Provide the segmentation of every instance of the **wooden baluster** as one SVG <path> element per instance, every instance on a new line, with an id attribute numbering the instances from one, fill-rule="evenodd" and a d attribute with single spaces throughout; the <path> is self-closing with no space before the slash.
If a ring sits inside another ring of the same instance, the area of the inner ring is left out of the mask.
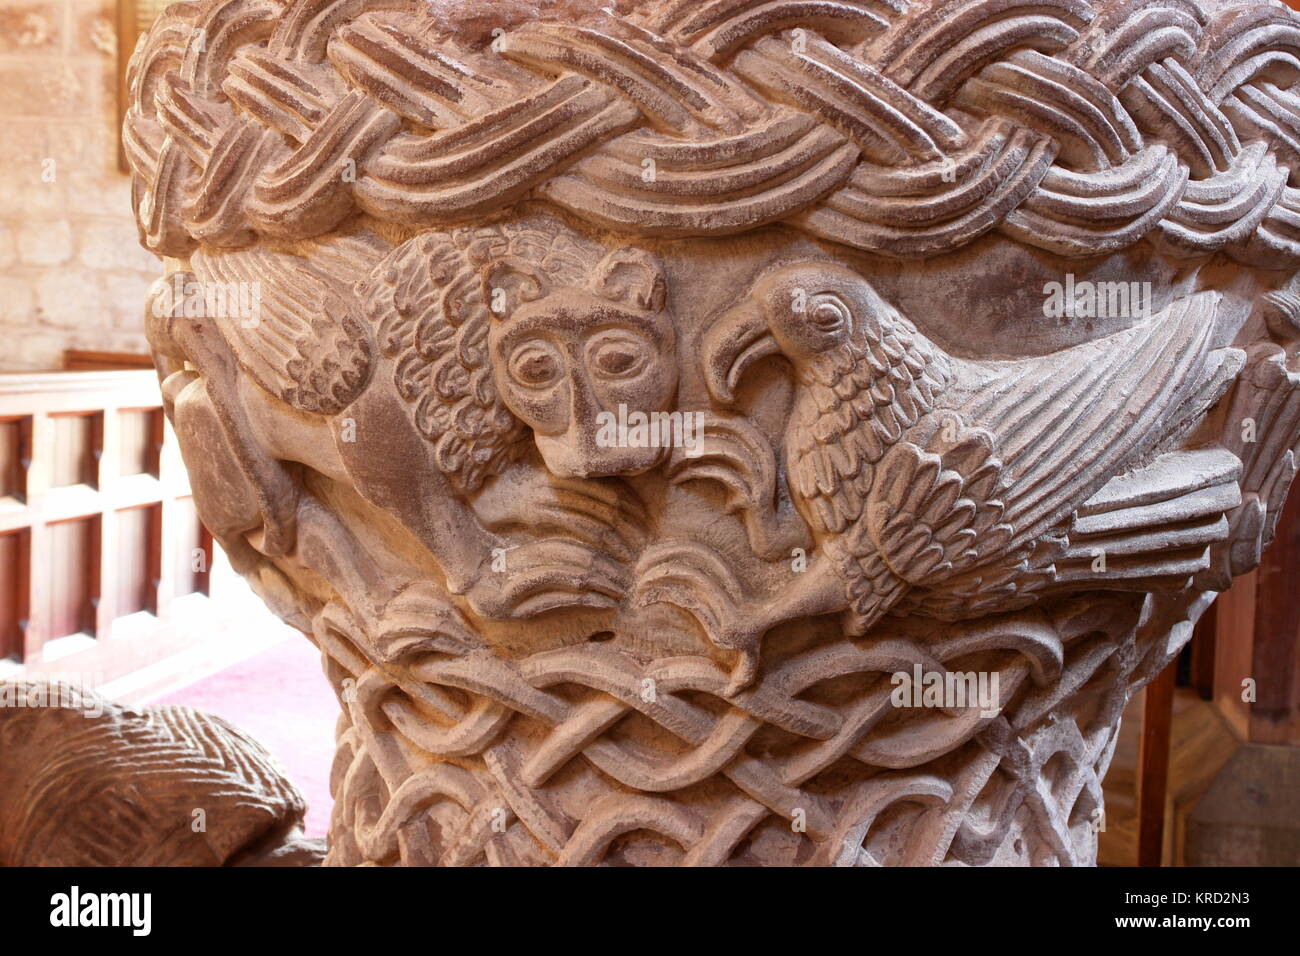
<path id="1" fill-rule="evenodd" d="M 1177 667 L 1176 658 L 1145 688 L 1142 731 L 1139 745 L 1137 791 L 1138 815 L 1138 865 L 1155 867 L 1162 865 L 1165 824 L 1165 808 L 1167 792 L 1173 699 Z"/>
<path id="2" fill-rule="evenodd" d="M 43 659 L 42 650 L 46 641 L 50 639 L 50 575 L 49 534 L 44 522 L 39 519 L 49 489 L 54 455 L 54 425 L 48 414 L 37 412 L 31 416 L 30 425 L 29 455 L 26 466 L 26 503 L 34 518 L 27 535 L 27 623 L 24 641 L 24 660 L 28 667 L 39 667 Z"/>
<path id="3" fill-rule="evenodd" d="M 179 542 L 185 540 L 180 524 L 188 510 L 177 503 L 177 486 L 187 489 L 188 485 L 178 451 L 174 446 L 174 437 L 162 411 L 158 410 L 152 418 L 152 436 L 156 451 L 157 474 L 161 485 L 162 502 L 159 511 L 159 526 L 151 537 L 151 561 L 157 570 L 156 612 L 161 622 L 170 621 L 172 601 L 179 596 L 176 572 L 179 559 Z"/>
<path id="4" fill-rule="evenodd" d="M 109 406 L 98 415 L 99 426 L 96 430 L 97 484 L 100 502 L 100 517 L 98 549 L 96 556 L 99 565 L 93 578 L 97 597 L 95 621 L 95 636 L 101 640 L 110 640 L 113 624 L 118 614 L 118 587 L 121 570 L 119 563 L 119 517 L 115 505 L 115 493 L 119 485 L 120 470 L 121 422 L 119 410 Z"/>

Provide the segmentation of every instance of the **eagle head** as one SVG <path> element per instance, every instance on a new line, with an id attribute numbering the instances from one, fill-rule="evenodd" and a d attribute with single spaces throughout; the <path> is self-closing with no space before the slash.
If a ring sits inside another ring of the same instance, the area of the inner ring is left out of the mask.
<path id="1" fill-rule="evenodd" d="M 704 336 L 703 355 L 706 384 L 713 398 L 723 404 L 734 404 L 734 393 L 747 370 L 760 359 L 780 353 L 792 363 L 798 377 L 818 358 L 863 338 L 879 337 L 882 316 L 889 314 L 887 307 L 865 279 L 849 268 L 831 262 L 806 262 L 783 267 L 758 279 L 742 303 L 722 315 Z"/>

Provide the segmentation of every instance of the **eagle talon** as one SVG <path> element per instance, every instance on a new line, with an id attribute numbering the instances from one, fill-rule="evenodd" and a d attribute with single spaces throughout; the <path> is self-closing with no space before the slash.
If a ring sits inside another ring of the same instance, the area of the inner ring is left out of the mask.
<path id="1" fill-rule="evenodd" d="M 767 628 L 766 602 L 761 603 L 757 612 L 753 609 L 755 602 L 717 552 L 697 542 L 669 542 L 651 551 L 643 559 L 634 593 L 637 604 L 668 603 L 693 616 L 711 644 L 720 649 L 737 653 L 739 657 L 731 672 L 725 695 L 731 696 L 752 685 L 758 671 L 760 641 Z"/>

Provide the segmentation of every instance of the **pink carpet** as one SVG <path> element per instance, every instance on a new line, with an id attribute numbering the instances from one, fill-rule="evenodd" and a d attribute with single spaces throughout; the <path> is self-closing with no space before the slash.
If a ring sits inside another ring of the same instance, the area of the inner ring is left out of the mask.
<path id="1" fill-rule="evenodd" d="M 293 782 L 305 795 L 308 805 L 305 829 L 308 836 L 325 836 L 332 803 L 327 782 L 334 750 L 333 734 L 339 707 L 322 673 L 319 652 L 304 638 L 287 640 L 255 656 L 149 703 L 189 705 L 217 714 L 249 733 L 279 760 Z"/>

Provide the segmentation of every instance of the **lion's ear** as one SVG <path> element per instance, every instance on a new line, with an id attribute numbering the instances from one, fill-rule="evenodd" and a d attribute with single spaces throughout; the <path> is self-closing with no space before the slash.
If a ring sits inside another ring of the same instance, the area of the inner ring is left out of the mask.
<path id="1" fill-rule="evenodd" d="M 661 264 L 657 259 L 644 251 L 632 249 L 621 249 L 608 254 L 597 267 L 593 280 L 593 290 L 602 297 L 646 311 L 657 312 L 663 309 L 666 297 L 666 282 Z"/>
<path id="2" fill-rule="evenodd" d="M 480 272 L 482 300 L 495 317 L 503 318 L 526 303 L 542 298 L 547 292 L 547 277 L 538 267 L 523 259 L 512 256 L 505 256 L 486 264 Z"/>

